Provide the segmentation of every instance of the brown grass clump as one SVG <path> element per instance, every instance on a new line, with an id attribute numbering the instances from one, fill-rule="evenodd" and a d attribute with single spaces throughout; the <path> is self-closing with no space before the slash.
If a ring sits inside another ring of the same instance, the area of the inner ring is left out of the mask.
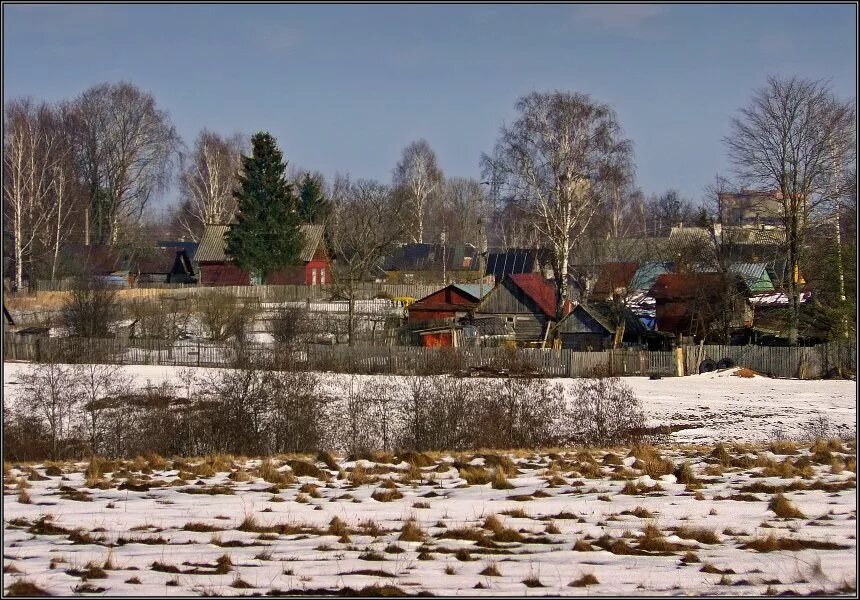
<path id="1" fill-rule="evenodd" d="M 768 448 L 773 454 L 780 455 L 795 455 L 798 451 L 797 445 L 793 441 L 787 440 L 775 440 L 769 444 Z"/>
<path id="2" fill-rule="evenodd" d="M 492 483 L 492 488 L 497 490 L 512 489 L 515 487 L 508 481 L 506 472 L 501 466 L 497 466 L 494 473 Z"/>
<path id="3" fill-rule="evenodd" d="M 295 482 L 294 474 L 288 471 L 286 472 L 279 471 L 270 458 L 265 458 L 257 470 L 257 475 L 267 482 L 276 485 L 289 485 Z"/>
<path id="4" fill-rule="evenodd" d="M 157 453 L 153 452 L 146 455 L 146 460 L 149 467 L 153 470 L 163 470 L 167 468 L 169 464 L 169 462 Z"/>
<path id="5" fill-rule="evenodd" d="M 520 582 L 530 588 L 534 588 L 545 587 L 545 585 L 541 582 L 536 574 L 532 573 L 528 577 Z"/>
<path id="6" fill-rule="evenodd" d="M 18 495 L 18 502 L 22 504 L 28 504 L 32 503 L 31 498 L 26 489 L 21 489 Z"/>
<path id="7" fill-rule="evenodd" d="M 245 482 L 250 480 L 250 476 L 241 464 L 236 470 L 232 472 L 228 475 L 228 479 L 237 482 Z"/>
<path id="8" fill-rule="evenodd" d="M 588 573 L 582 575 L 582 576 L 568 584 L 570 588 L 571 587 L 584 587 L 599 584 L 599 582 L 595 575 Z"/>
<path id="9" fill-rule="evenodd" d="M 395 490 L 388 490 L 380 488 L 373 492 L 371 498 L 379 502 L 388 502 L 396 500 L 403 498 L 403 495 L 399 491 Z"/>
<path id="10" fill-rule="evenodd" d="M 505 475 L 510 476 L 518 475 L 519 471 L 516 465 L 508 456 L 496 454 L 486 454 L 481 456 L 484 460 L 484 464 L 490 468 L 494 467 L 502 469 Z"/>
<path id="11" fill-rule="evenodd" d="M 684 461 L 674 470 L 674 474 L 678 482 L 689 485 L 695 485 L 699 483 L 691 466 L 687 461 Z"/>
<path id="12" fill-rule="evenodd" d="M 735 370 L 733 376 L 744 378 L 753 378 L 758 374 L 754 370 L 744 367 Z"/>
<path id="13" fill-rule="evenodd" d="M 768 505 L 769 510 L 773 511 L 779 518 L 805 518 L 804 513 L 795 505 L 782 494 L 778 492 L 770 501 Z"/>
<path id="14" fill-rule="evenodd" d="M 605 465 L 610 465 L 614 466 L 623 464 L 621 457 L 611 452 L 607 452 L 602 459 L 602 463 Z"/>
<path id="15" fill-rule="evenodd" d="M 498 567 L 498 563 L 494 562 L 490 562 L 483 570 L 479 572 L 479 575 L 495 577 L 500 577 L 501 573 Z"/>
<path id="16" fill-rule="evenodd" d="M 51 594 L 31 581 L 24 579 L 17 579 L 6 588 L 6 596 L 11 597 L 30 597 L 51 596 Z"/>
<path id="17" fill-rule="evenodd" d="M 594 551 L 593 547 L 585 540 L 581 538 L 578 538 L 573 547 L 573 550 L 578 551 Z"/>
<path id="18" fill-rule="evenodd" d="M 404 524 L 398 537 L 398 541 L 413 542 L 422 542 L 427 536 L 415 519 L 409 519 Z"/>
<path id="19" fill-rule="evenodd" d="M 493 479 L 492 473 L 486 468 L 478 466 L 464 466 L 459 469 L 459 476 L 463 479 L 470 485 L 482 485 L 490 483 Z"/>
<path id="20" fill-rule="evenodd" d="M 322 480 L 327 480 L 331 477 L 314 464 L 310 462 L 302 460 L 290 460 L 286 462 L 295 476 L 304 476 L 311 477 Z"/>
<path id="21" fill-rule="evenodd" d="M 356 465 L 352 471 L 350 471 L 347 478 L 351 485 L 356 487 L 377 481 L 378 478 L 369 476 L 363 465 Z"/>
<path id="22" fill-rule="evenodd" d="M 230 585 L 230 587 L 240 589 L 249 589 L 254 587 L 251 584 L 243 580 L 238 576 L 237 576 Z"/>
<path id="23" fill-rule="evenodd" d="M 654 514 L 646 508 L 638 506 L 631 511 L 624 511 L 620 514 L 625 515 L 632 515 L 644 519 L 649 519 L 654 517 Z"/>
<path id="24" fill-rule="evenodd" d="M 545 529 L 545 533 L 548 534 L 561 534 L 561 530 L 552 522 L 551 522 L 546 525 Z"/>
<path id="25" fill-rule="evenodd" d="M 184 525 L 182 529 L 185 531 L 200 532 L 204 532 L 209 533 L 223 530 L 222 528 L 215 526 L 202 522 L 189 522 Z"/>
<path id="26" fill-rule="evenodd" d="M 702 527 L 694 527 L 680 526 L 675 529 L 675 533 L 680 537 L 686 539 L 691 539 L 704 544 L 716 544 L 721 541 L 716 532 Z"/>
<path id="27" fill-rule="evenodd" d="M 333 471 L 340 471 L 340 468 L 334 456 L 329 452 L 325 451 L 321 451 L 317 453 L 316 460 L 323 463 L 329 469 Z"/>
<path id="28" fill-rule="evenodd" d="M 351 532 L 345 522 L 336 516 L 331 519 L 328 528 L 328 533 L 332 535 L 342 536 L 347 535 Z"/>
<path id="29" fill-rule="evenodd" d="M 711 453 L 711 456 L 715 458 L 724 466 L 731 466 L 731 456 L 725 447 L 722 443 L 718 443 Z"/>
<path id="30" fill-rule="evenodd" d="M 800 551 L 806 549 L 830 550 L 843 549 L 847 549 L 848 546 L 841 545 L 830 542 L 824 542 L 813 540 L 809 540 L 790 538 L 777 538 L 775 535 L 771 534 L 765 537 L 756 537 L 740 547 L 753 550 L 764 553 L 781 550 L 788 551 Z"/>

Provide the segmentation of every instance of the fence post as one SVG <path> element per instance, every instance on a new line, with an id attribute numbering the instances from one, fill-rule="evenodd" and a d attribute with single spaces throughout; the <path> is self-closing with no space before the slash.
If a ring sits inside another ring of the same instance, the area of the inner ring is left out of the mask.
<path id="1" fill-rule="evenodd" d="M 682 347 L 678 347 L 675 351 L 676 367 L 676 374 L 680 377 L 684 376 L 684 352 Z"/>

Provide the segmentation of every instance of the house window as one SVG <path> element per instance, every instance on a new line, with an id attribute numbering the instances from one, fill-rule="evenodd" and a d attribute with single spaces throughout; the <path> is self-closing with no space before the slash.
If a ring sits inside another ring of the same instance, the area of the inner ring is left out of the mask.
<path id="1" fill-rule="evenodd" d="M 312 281 L 311 285 L 316 285 L 317 283 L 317 270 L 316 268 L 312 268 L 311 272 L 312 276 Z"/>
<path id="2" fill-rule="evenodd" d="M 262 283 L 262 277 L 261 273 L 257 272 L 255 272 L 251 274 L 250 281 L 251 285 L 261 285 Z"/>
<path id="3" fill-rule="evenodd" d="M 320 272 L 320 284 L 325 286 L 326 282 L 326 269 L 321 267 Z"/>

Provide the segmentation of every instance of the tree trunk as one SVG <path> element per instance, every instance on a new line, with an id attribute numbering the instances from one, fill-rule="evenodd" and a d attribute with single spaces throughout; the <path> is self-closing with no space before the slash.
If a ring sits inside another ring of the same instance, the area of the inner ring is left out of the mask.
<path id="1" fill-rule="evenodd" d="M 349 284 L 348 301 L 348 346 L 353 347 L 354 323 L 354 287 L 351 281 Z"/>
<path id="2" fill-rule="evenodd" d="M 789 301 L 789 326 L 788 337 L 789 345 L 793 346 L 797 345 L 798 339 L 798 327 L 800 302 L 799 293 L 798 242 L 797 235 L 798 217 L 795 213 L 790 219 L 789 244 L 789 268 L 788 279 Z"/>

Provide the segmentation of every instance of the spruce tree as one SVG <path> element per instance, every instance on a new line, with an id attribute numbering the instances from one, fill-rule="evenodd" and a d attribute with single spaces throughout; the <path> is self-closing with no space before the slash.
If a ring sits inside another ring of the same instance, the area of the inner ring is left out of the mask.
<path id="1" fill-rule="evenodd" d="M 234 259 L 240 268 L 261 278 L 270 273 L 298 261 L 303 243 L 300 222 L 292 187 L 285 178 L 286 164 L 273 136 L 265 132 L 259 132 L 252 137 L 252 156 L 242 156 L 242 172 L 238 175 L 239 186 L 234 192 L 238 208 L 236 222 L 230 225 L 226 234 L 226 253 Z"/>
<path id="2" fill-rule="evenodd" d="M 302 220 L 307 223 L 321 223 L 326 217 L 329 210 L 329 203 L 324 194 L 320 181 L 309 174 L 306 174 L 302 181 L 299 194 L 299 213 Z"/>

